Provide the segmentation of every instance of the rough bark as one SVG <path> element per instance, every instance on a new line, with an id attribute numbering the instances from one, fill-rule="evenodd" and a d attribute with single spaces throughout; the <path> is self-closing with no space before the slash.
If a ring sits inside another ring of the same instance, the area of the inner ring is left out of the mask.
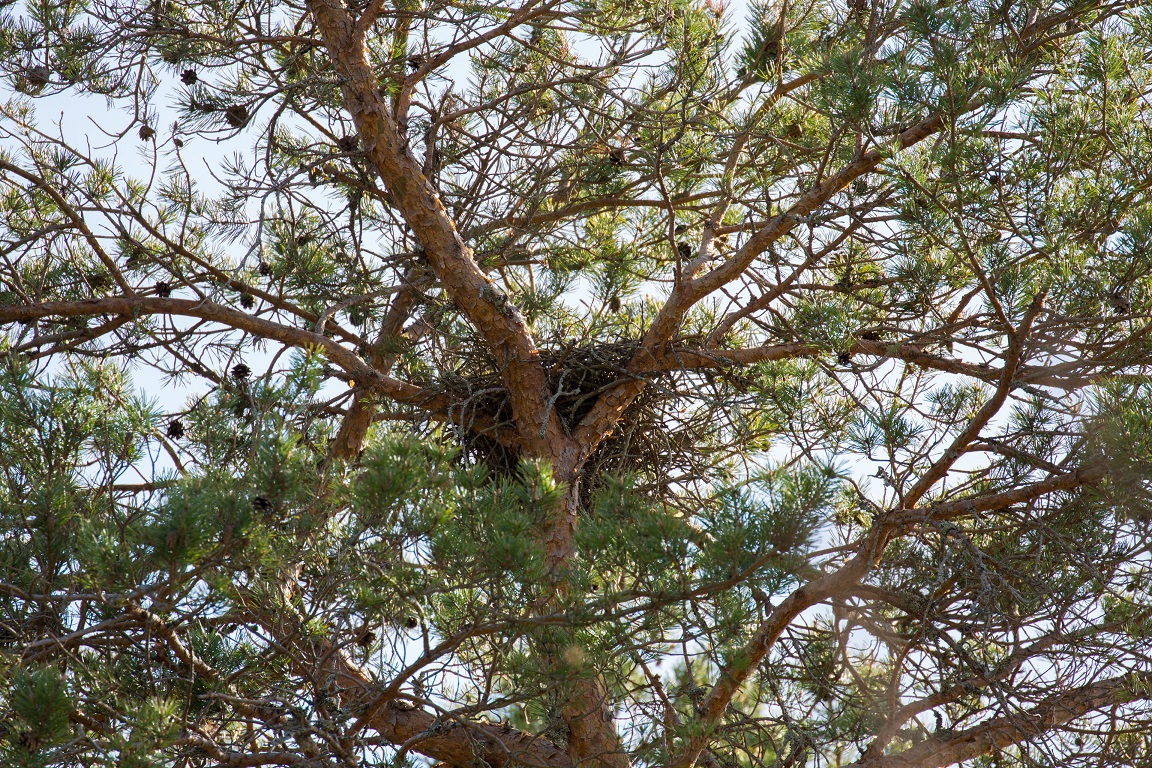
<path id="1" fill-rule="evenodd" d="M 573 669 L 576 664 L 564 648 L 543 648 L 546 663 L 554 667 L 564 667 L 581 675 L 562 691 L 565 702 L 561 708 L 561 715 L 568 730 L 568 755 L 576 765 L 590 764 L 607 768 L 627 768 L 630 762 L 616 730 L 611 704 L 600 675 L 585 669 Z M 551 606 L 567 597 L 569 580 L 564 570 L 573 555 L 573 541 L 579 517 L 579 487 L 575 478 L 569 476 L 567 492 L 556 517 L 545 532 L 545 557 L 551 581 L 550 594 L 545 604 Z"/>
<path id="2" fill-rule="evenodd" d="M 552 460 L 559 468 L 571 464 L 572 446 L 556 414 L 547 407 L 548 380 L 527 324 L 517 308 L 480 269 L 432 185 L 424 175 L 390 111 L 390 105 L 381 90 L 365 44 L 365 31 L 341 5 L 331 0 L 314 0 L 308 6 L 342 83 L 345 107 L 355 122 L 367 156 L 393 198 L 394 203 L 421 244 L 437 280 L 485 341 L 500 367 L 522 443 L 531 455 Z"/>
<path id="3" fill-rule="evenodd" d="M 421 244 L 437 280 L 481 336 L 497 360 L 510 401 L 523 455 L 548 461 L 560 481 L 575 488 L 580 452 L 549 404 L 550 385 L 528 325 L 516 307 L 493 284 L 476 263 L 435 190 L 412 155 L 386 97 L 381 92 L 365 46 L 366 24 L 356 22 L 343 7 L 331 0 L 315 0 L 308 5 L 342 82 L 345 106 L 356 123 L 361 143 L 399 210 Z M 585 680 L 574 683 L 569 706 L 563 709 L 569 732 L 569 755 L 575 762 L 586 761 L 615 768 L 628 765 L 600 685 Z M 543 534 L 550 561 L 550 571 L 559 576 L 570 553 L 577 510 L 565 504 Z"/>
<path id="4" fill-rule="evenodd" d="M 450 716 L 438 716 L 403 700 L 393 688 L 377 682 L 348 658 L 344 651 L 329 638 L 309 636 L 302 628 L 303 623 L 292 608 L 282 603 L 274 611 L 261 608 L 268 602 L 253 593 L 245 602 L 253 619 L 267 629 L 277 640 L 298 673 L 318 687 L 333 689 L 343 704 L 357 716 L 351 732 L 355 736 L 361 729 L 370 728 L 390 743 L 460 768 L 488 765 L 497 768 L 508 766 L 531 766 L 541 768 L 573 768 L 573 763 L 562 750 L 546 738 L 502 725 L 475 722 Z M 281 592 L 290 593 L 292 588 L 285 587 Z"/>

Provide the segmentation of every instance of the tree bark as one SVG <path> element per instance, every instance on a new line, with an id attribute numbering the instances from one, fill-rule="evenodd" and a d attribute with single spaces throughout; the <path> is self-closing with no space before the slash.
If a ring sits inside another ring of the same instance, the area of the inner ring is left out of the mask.
<path id="1" fill-rule="evenodd" d="M 370 63 L 364 37 L 366 25 L 356 23 L 343 6 L 331 0 L 313 0 L 308 5 L 341 80 L 345 104 L 357 126 L 362 145 L 402 215 L 418 239 L 439 282 L 481 336 L 496 359 L 511 403 L 522 455 L 548 461 L 558 479 L 575 489 L 581 453 L 566 431 L 554 409 L 549 406 L 551 387 L 526 321 L 515 306 L 491 282 L 476 263 L 435 190 L 408 149 L 407 138 L 402 135 Z M 588 762 L 608 768 L 622 768 L 629 763 L 620 743 L 602 685 L 581 678 L 573 684 L 569 704 L 563 712 L 569 732 L 568 753 L 573 762 Z M 543 534 L 554 589 L 562 589 L 564 564 L 571 557 L 577 507 L 565 503 Z"/>
<path id="2" fill-rule="evenodd" d="M 357 392 L 328 453 L 332 459 L 352 459 L 359 455 L 369 428 L 376 414 L 376 403 L 368 392 Z M 405 278 L 405 283 L 396 295 L 382 323 L 376 344 L 399 337 L 417 302 L 418 295 L 414 272 L 410 271 Z M 381 374 L 389 375 L 398 358 L 396 354 L 382 355 L 370 349 L 368 356 L 369 361 Z"/>
<path id="3" fill-rule="evenodd" d="M 530 454 L 556 462 L 574 451 L 556 413 L 547 407 L 549 387 L 547 376 L 525 319 L 511 301 L 490 281 L 476 263 L 435 190 L 426 177 L 390 113 L 390 105 L 381 91 L 365 45 L 365 33 L 340 3 L 329 0 L 313 0 L 308 5 L 327 50 L 341 79 L 345 106 L 355 122 L 366 154 L 394 199 L 394 203 L 421 244 L 438 281 L 481 336 L 498 362 L 522 443 Z"/>
<path id="4" fill-rule="evenodd" d="M 617 732 L 611 705 L 602 676 L 587 669 L 582 649 L 550 647 L 543 649 L 546 665 L 570 675 L 574 672 L 577 677 L 561 691 L 564 701 L 561 714 L 568 731 L 568 755 L 575 765 L 593 765 L 602 768 L 628 768 L 630 761 Z M 574 538 L 579 519 L 580 493 L 578 478 L 571 474 L 567 480 L 567 489 L 562 504 L 545 532 L 545 550 L 550 592 L 546 604 L 553 607 L 568 597 L 570 581 L 565 571 L 574 553 Z"/>

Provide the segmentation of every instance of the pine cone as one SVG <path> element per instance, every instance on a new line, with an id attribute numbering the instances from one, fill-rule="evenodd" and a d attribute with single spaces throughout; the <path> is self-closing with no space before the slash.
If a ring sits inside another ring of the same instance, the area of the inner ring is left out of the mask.
<path id="1" fill-rule="evenodd" d="M 226 122 L 233 128 L 241 128 L 248 122 L 249 114 L 245 105 L 239 104 L 227 108 L 224 113 Z"/>

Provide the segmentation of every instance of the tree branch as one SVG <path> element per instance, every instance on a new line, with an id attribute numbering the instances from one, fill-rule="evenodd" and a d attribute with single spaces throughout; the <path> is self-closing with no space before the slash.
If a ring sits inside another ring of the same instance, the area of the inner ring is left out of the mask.
<path id="1" fill-rule="evenodd" d="M 254 620 L 270 632 L 296 669 L 307 679 L 334 686 L 343 705 L 360 717 L 359 725 L 373 729 L 386 741 L 459 768 L 470 768 L 480 763 L 496 768 L 527 766 L 534 768 L 575 768 L 564 751 L 544 737 L 514 729 L 506 725 L 474 722 L 451 716 L 437 716 L 395 697 L 380 699 L 389 686 L 374 680 L 348 658 L 342 649 L 327 638 L 306 632 L 300 617 L 291 606 L 283 603 L 274 607 L 262 596 L 245 589 L 245 608 Z"/>
<path id="2" fill-rule="evenodd" d="M 334 458 L 351 459 L 359 453 L 368 430 L 374 419 L 376 408 L 372 399 L 357 391 L 328 454 Z M 400 335 L 418 300 L 418 291 L 414 282 L 416 278 L 415 270 L 410 270 L 384 318 L 377 339 L 377 344 L 389 339 L 394 339 Z M 369 356 L 374 367 L 382 374 L 388 375 L 398 358 L 397 354 L 380 355 L 370 351 Z"/>
<path id="3" fill-rule="evenodd" d="M 1149 698 L 1148 688 L 1152 683 L 1152 672 L 1143 672 L 1115 677 L 1073 689 L 1045 700 L 1030 710 L 993 719 L 945 739 L 935 736 L 901 753 L 868 758 L 851 764 L 848 768 L 939 768 L 972 759 L 991 752 L 1032 740 L 1050 730 L 1101 708 Z"/>
<path id="4" fill-rule="evenodd" d="M 943 115 L 936 115 L 898 135 L 891 145 L 866 153 L 805 193 L 784 213 L 773 219 L 756 233 L 725 262 L 698 278 L 687 275 L 678 283 L 650 326 L 639 348 L 628 365 L 628 371 L 636 373 L 651 366 L 662 348 L 672 340 L 684 316 L 701 299 L 740 277 L 761 253 L 789 232 L 851 182 L 871 171 L 894 152 L 913 146 L 941 129 L 946 124 Z M 574 438 L 580 450 L 580 460 L 586 459 L 610 432 L 623 412 L 647 386 L 642 379 L 631 379 L 604 393 L 574 431 Z"/>
<path id="5" fill-rule="evenodd" d="M 922 510 L 906 510 L 879 518 L 857 544 L 857 553 L 837 570 L 807 583 L 790 594 L 757 629 L 752 638 L 720 673 L 716 682 L 701 706 L 699 714 L 692 725 L 696 735 L 690 737 L 681 752 L 670 760 L 668 768 L 685 768 L 694 764 L 705 747 L 736 692 L 756 669 L 791 622 L 802 612 L 832 597 L 846 594 L 858 584 L 881 556 L 887 545 L 910 524 L 1002 507 L 1035 499 L 1052 492 L 1072 489 L 1091 483 L 1103 476 L 1104 467 L 1093 465 L 1047 481 L 989 496 L 938 505 Z"/>
<path id="6" fill-rule="evenodd" d="M 534 455 L 552 460 L 563 475 L 566 466 L 572 465 L 573 449 L 558 416 L 547 409 L 548 379 L 525 319 L 507 297 L 490 281 L 476 263 L 436 192 L 425 176 L 391 114 L 369 58 L 364 35 L 342 5 L 332 0 L 312 0 L 308 5 L 335 66 L 341 76 L 345 105 L 357 126 L 366 153 L 394 199 L 395 205 L 422 245 L 431 266 L 444 289 L 484 339 L 499 364 L 523 446 Z"/>
<path id="7" fill-rule="evenodd" d="M 207 321 L 215 322 L 293 347 L 322 349 L 328 358 L 345 370 L 354 378 L 391 399 L 435 413 L 447 413 L 451 404 L 447 396 L 382 374 L 366 363 L 358 356 L 327 336 L 274 323 L 212 302 L 183 299 L 133 296 L 100 298 L 76 302 L 53 302 L 16 306 L 0 306 L 0 323 L 25 322 L 53 316 L 86 316 L 119 315 L 133 318 L 159 314 L 200 318 Z"/>

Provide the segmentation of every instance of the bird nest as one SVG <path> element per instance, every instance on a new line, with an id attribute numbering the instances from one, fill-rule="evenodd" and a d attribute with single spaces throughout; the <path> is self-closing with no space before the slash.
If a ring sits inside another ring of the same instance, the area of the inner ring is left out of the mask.
<path id="1" fill-rule="evenodd" d="M 616 426 L 585 465 L 582 494 L 592 495 L 606 476 L 633 475 L 656 496 L 669 497 L 670 487 L 691 479 L 707 478 L 714 467 L 714 445 L 732 416 L 721 393 L 722 384 L 715 375 L 685 370 L 673 370 L 645 377 L 648 385 L 625 411 Z M 500 477 L 515 473 L 518 457 L 492 435 L 496 430 L 479 428 L 479 416 L 496 428 L 513 427 L 512 408 L 494 361 L 470 360 L 440 380 L 443 388 L 454 400 L 451 422 L 464 449 L 463 460 L 482 464 Z M 634 341 L 590 346 L 576 345 L 540 350 L 554 399 L 551 407 L 570 434 L 593 407 L 602 393 L 632 376 L 624 368 L 638 346 Z"/>

